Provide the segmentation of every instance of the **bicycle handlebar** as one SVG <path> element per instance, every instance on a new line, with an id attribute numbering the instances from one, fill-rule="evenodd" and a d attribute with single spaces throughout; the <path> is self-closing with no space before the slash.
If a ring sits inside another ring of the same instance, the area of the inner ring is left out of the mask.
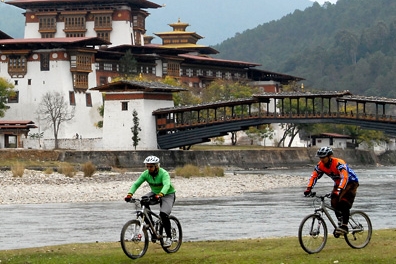
<path id="1" fill-rule="evenodd" d="M 153 197 L 146 196 L 142 196 L 139 200 L 139 198 L 131 198 L 129 202 L 129 203 L 133 203 L 140 202 L 142 204 L 149 204 L 151 200 L 152 201 L 156 201 L 157 200 L 153 199 Z"/>
<path id="2" fill-rule="evenodd" d="M 327 194 L 321 196 L 316 194 L 316 192 L 312 192 L 305 197 L 316 197 L 321 199 L 324 198 L 322 199 L 327 198 L 331 198 L 331 193 L 327 193 Z"/>

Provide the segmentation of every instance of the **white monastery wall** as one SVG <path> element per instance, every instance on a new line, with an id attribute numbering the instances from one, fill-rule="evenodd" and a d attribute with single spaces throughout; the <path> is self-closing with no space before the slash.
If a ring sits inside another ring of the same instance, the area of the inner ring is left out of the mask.
<path id="1" fill-rule="evenodd" d="M 132 40 L 135 37 L 131 37 L 133 36 L 133 30 L 130 23 L 127 21 L 112 21 L 112 29 L 113 29 L 110 34 L 110 42 L 113 43 L 109 46 L 114 46 L 126 44 L 129 45 L 133 45 Z"/>
<path id="2" fill-rule="evenodd" d="M 29 61 L 27 65 L 27 73 L 24 78 L 10 78 L 7 69 L 7 63 L 1 63 L 2 68 L 0 76 L 13 83 L 18 82 L 14 89 L 19 92 L 19 99 L 18 103 L 9 103 L 10 108 L 6 112 L 4 120 L 15 120 L 15 116 L 19 120 L 32 120 L 39 128 L 35 129 L 31 129 L 30 133 L 37 133 L 44 132 L 44 138 L 54 138 L 52 126 L 50 128 L 44 120 L 39 120 L 39 116 L 37 113 L 38 108 L 44 94 L 55 91 L 60 93 L 63 97 L 70 110 L 73 106 L 70 105 L 69 92 L 73 90 L 73 85 L 72 74 L 70 71 L 70 62 L 67 60 L 54 61 L 50 60 L 50 71 L 40 71 L 40 61 Z M 92 106 L 88 107 L 86 103 L 86 94 L 83 92 L 75 92 L 75 118 L 69 122 L 61 124 L 58 136 L 58 138 L 72 138 L 76 133 L 88 137 L 102 137 L 102 131 L 94 126 L 93 124 L 103 119 L 99 116 L 98 108 L 102 103 L 102 94 L 96 91 L 90 91 L 91 94 Z M 93 87 L 96 86 L 96 79 L 94 73 L 89 73 L 89 86 Z M 30 78 L 31 84 L 27 84 Z"/>
<path id="3" fill-rule="evenodd" d="M 39 31 L 39 23 L 25 23 L 24 39 L 25 38 L 41 38 L 41 35 Z M 62 31 L 63 33 L 63 30 Z"/>
<path id="4" fill-rule="evenodd" d="M 173 107 L 173 101 L 168 101 L 144 100 L 138 99 L 140 100 L 129 100 L 105 101 L 105 115 L 103 121 L 103 149 L 110 150 L 133 150 L 132 132 L 131 129 L 133 126 L 133 116 L 132 114 L 134 109 L 138 112 L 139 126 L 141 129 L 139 136 L 140 140 L 136 149 L 140 150 L 157 149 L 155 118 L 151 113 L 155 110 L 166 107 Z M 121 111 L 121 102 L 128 102 L 128 111 Z"/>

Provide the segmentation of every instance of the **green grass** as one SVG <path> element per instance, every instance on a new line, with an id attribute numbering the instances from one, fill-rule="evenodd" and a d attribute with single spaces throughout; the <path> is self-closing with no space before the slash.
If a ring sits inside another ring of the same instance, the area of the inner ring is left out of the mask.
<path id="1" fill-rule="evenodd" d="M 0 263 L 42 264 L 53 263 L 59 264 L 64 263 L 87 263 L 104 264 L 131 263 L 192 264 L 219 263 L 224 264 L 233 263 L 237 264 L 272 263 L 280 264 L 295 263 L 312 263 L 319 264 L 324 263 L 328 264 L 339 263 L 362 263 L 366 264 L 373 263 L 396 263 L 396 256 L 393 251 L 396 246 L 396 229 L 375 230 L 370 244 L 365 249 L 351 249 L 342 238 L 336 239 L 330 236 L 325 248 L 319 253 L 310 255 L 304 252 L 299 245 L 297 237 L 293 237 L 266 239 L 255 239 L 224 241 L 184 242 L 181 248 L 177 253 L 169 254 L 165 253 L 159 245 L 150 243 L 147 253 L 140 259 L 132 260 L 125 256 L 118 242 L 109 243 L 75 244 L 15 250 L 0 251 Z"/>

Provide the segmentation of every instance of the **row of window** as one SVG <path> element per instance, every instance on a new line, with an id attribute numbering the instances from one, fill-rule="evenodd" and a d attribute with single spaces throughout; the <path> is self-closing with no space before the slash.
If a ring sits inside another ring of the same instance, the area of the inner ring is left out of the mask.
<path id="1" fill-rule="evenodd" d="M 19 91 L 15 91 L 10 97 L 9 95 L 7 102 L 10 103 L 19 103 Z M 70 105 L 76 105 L 75 97 L 75 93 L 74 91 L 70 91 L 69 93 L 69 97 Z M 89 93 L 85 93 L 86 101 L 86 106 L 88 107 L 92 107 L 92 101 L 91 94 Z"/>
<path id="2" fill-rule="evenodd" d="M 95 69 L 99 71 L 120 72 L 120 65 L 117 63 L 104 62 L 102 63 L 95 63 Z M 137 71 L 138 73 L 153 74 L 157 73 L 156 72 L 156 70 L 154 66 L 144 65 L 139 65 Z"/>
<path id="3" fill-rule="evenodd" d="M 69 99 L 70 105 L 76 106 L 75 93 L 74 91 L 70 91 L 69 94 Z M 92 107 L 92 101 L 91 94 L 89 93 L 85 93 L 86 105 L 88 107 Z"/>
<path id="4" fill-rule="evenodd" d="M 84 15 L 80 15 L 76 16 L 65 16 L 64 21 L 64 30 L 66 33 L 66 37 L 84 37 L 86 29 L 86 19 Z M 112 14 L 103 14 L 101 15 L 95 15 L 94 22 L 94 28 L 97 33 L 97 37 L 101 38 L 105 40 L 110 41 L 110 36 L 109 31 L 113 30 L 112 29 Z M 51 38 L 55 37 L 56 27 L 56 17 L 44 16 L 39 18 L 39 30 L 42 38 Z"/>
<path id="5" fill-rule="evenodd" d="M 65 16 L 64 20 L 65 30 L 82 30 L 86 29 L 86 19 L 84 15 L 76 15 L 72 16 Z M 56 31 L 56 16 L 44 16 L 39 18 L 39 31 L 54 30 Z M 94 22 L 94 28 L 112 28 L 112 14 L 103 14 L 101 15 L 95 15 Z"/>

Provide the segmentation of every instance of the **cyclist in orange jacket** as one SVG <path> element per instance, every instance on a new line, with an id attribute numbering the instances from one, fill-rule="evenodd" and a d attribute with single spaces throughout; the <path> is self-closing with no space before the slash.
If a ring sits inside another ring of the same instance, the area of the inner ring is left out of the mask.
<path id="1" fill-rule="evenodd" d="M 321 147 L 317 152 L 316 156 L 320 158 L 320 160 L 311 175 L 307 188 L 304 192 L 305 197 L 310 194 L 318 179 L 319 179 L 325 174 L 334 180 L 334 185 L 331 198 L 331 206 L 336 209 L 336 215 L 339 220 L 342 217 L 341 225 L 336 229 L 336 233 L 340 234 L 344 234 L 348 232 L 348 225 L 350 210 L 353 204 L 359 184 L 358 178 L 356 174 L 347 164 L 344 160 L 333 157 L 333 150 L 329 147 Z"/>

